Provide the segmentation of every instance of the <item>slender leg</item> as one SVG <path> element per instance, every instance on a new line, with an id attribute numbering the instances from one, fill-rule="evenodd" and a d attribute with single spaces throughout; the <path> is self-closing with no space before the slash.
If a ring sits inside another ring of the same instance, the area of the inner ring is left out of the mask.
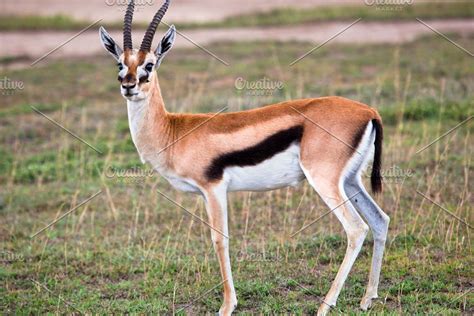
<path id="1" fill-rule="evenodd" d="M 318 311 L 318 315 L 326 315 L 329 311 L 331 306 L 335 306 L 338 297 L 346 279 L 359 253 L 368 231 L 369 227 L 365 223 L 360 216 L 347 199 L 345 192 L 341 191 L 339 187 L 339 179 L 323 179 L 319 178 L 320 182 L 316 183 L 311 175 L 311 171 L 307 171 L 303 168 L 310 183 L 328 206 L 340 221 L 347 235 L 348 242 L 345 256 L 331 287 Z"/>
<path id="2" fill-rule="evenodd" d="M 390 218 L 380 208 L 373 200 L 364 188 L 359 175 L 357 176 L 348 178 L 345 183 L 344 187 L 348 195 L 350 196 L 358 192 L 360 192 L 356 198 L 352 199 L 353 204 L 366 220 L 373 234 L 374 240 L 372 261 L 368 285 L 364 296 L 360 304 L 360 305 L 363 310 L 367 310 L 371 305 L 373 299 L 378 297 L 378 287 L 382 263 L 383 256 Z"/>
<path id="3" fill-rule="evenodd" d="M 227 214 L 227 188 L 223 186 L 217 186 L 205 192 L 206 208 L 209 218 L 209 222 L 212 226 L 211 235 L 214 247 L 219 261 L 221 276 L 223 281 L 224 291 L 224 301 L 219 311 L 219 315 L 231 315 L 237 304 L 237 299 L 232 276 L 229 252 L 229 246 Z"/>

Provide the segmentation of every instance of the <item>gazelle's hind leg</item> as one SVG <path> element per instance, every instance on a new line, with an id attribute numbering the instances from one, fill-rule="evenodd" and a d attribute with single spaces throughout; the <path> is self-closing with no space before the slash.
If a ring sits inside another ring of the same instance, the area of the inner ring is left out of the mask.
<path id="1" fill-rule="evenodd" d="M 369 280 L 366 292 L 360 304 L 361 308 L 365 310 L 371 306 L 372 299 L 379 297 L 377 292 L 385 244 L 387 236 L 389 223 L 390 219 L 373 200 L 364 187 L 361 180 L 361 172 L 364 170 L 367 163 L 373 156 L 373 152 L 374 132 L 370 123 L 358 149 L 364 159 L 351 159 L 351 168 L 347 170 L 343 185 L 345 192 L 350 196 L 357 194 L 356 198 L 352 199 L 352 202 L 355 207 L 364 217 L 372 231 L 374 240 L 373 253 L 371 268 L 369 276 Z"/>
<path id="2" fill-rule="evenodd" d="M 324 165 L 318 166 L 310 163 L 307 167 L 302 161 L 301 165 L 309 182 L 340 221 L 346 233 L 348 242 L 345 256 L 334 281 L 331 287 L 318 311 L 318 315 L 325 315 L 329 312 L 330 306 L 335 306 L 338 297 L 346 279 L 359 253 L 365 238 L 369 229 L 358 213 L 347 199 L 348 198 L 339 185 L 340 181 L 339 175 L 330 175 Z"/>
<path id="3" fill-rule="evenodd" d="M 350 178 L 345 181 L 344 188 L 348 195 L 352 195 L 361 192 L 352 201 L 357 210 L 363 215 L 372 231 L 374 240 L 372 261 L 368 285 L 364 296 L 360 304 L 360 305 L 363 310 L 367 310 L 371 305 L 373 299 L 378 297 L 378 287 L 381 270 L 383 255 L 388 231 L 388 227 L 390 219 L 373 200 L 367 192 L 364 187 L 359 176 Z"/>

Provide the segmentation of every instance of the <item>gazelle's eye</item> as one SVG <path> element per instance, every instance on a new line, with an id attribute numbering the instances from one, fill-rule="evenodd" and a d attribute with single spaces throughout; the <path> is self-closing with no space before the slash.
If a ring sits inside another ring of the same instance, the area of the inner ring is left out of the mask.
<path id="1" fill-rule="evenodd" d="M 145 67 L 146 71 L 149 72 L 153 71 L 154 65 L 153 63 L 148 63 Z"/>
<path id="2" fill-rule="evenodd" d="M 124 67 L 123 66 L 122 64 L 118 64 L 117 66 L 118 66 L 119 71 L 122 71 Z"/>

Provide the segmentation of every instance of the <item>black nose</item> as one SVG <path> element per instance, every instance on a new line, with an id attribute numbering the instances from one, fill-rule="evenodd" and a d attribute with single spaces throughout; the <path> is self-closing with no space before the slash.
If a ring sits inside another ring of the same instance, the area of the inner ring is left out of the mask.
<path id="1" fill-rule="evenodd" d="M 132 89 L 136 86 L 136 83 L 129 83 L 127 84 L 122 84 L 122 88 L 127 90 Z"/>

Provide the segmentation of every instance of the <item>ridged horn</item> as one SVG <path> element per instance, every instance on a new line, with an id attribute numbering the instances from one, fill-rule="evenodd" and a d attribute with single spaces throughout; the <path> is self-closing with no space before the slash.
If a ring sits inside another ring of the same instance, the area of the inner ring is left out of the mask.
<path id="1" fill-rule="evenodd" d="M 124 50 L 130 49 L 131 50 L 133 49 L 132 34 L 131 35 L 132 28 L 132 24 L 133 16 L 135 5 L 134 0 L 130 0 L 126 11 L 124 19 L 123 32 Z"/>
<path id="2" fill-rule="evenodd" d="M 156 30 L 167 10 L 169 6 L 170 2 L 170 0 L 165 0 L 165 2 L 157 12 L 153 18 L 153 19 L 149 25 L 142 42 L 140 49 L 141 51 L 148 52 L 150 51 L 152 43 Z"/>

